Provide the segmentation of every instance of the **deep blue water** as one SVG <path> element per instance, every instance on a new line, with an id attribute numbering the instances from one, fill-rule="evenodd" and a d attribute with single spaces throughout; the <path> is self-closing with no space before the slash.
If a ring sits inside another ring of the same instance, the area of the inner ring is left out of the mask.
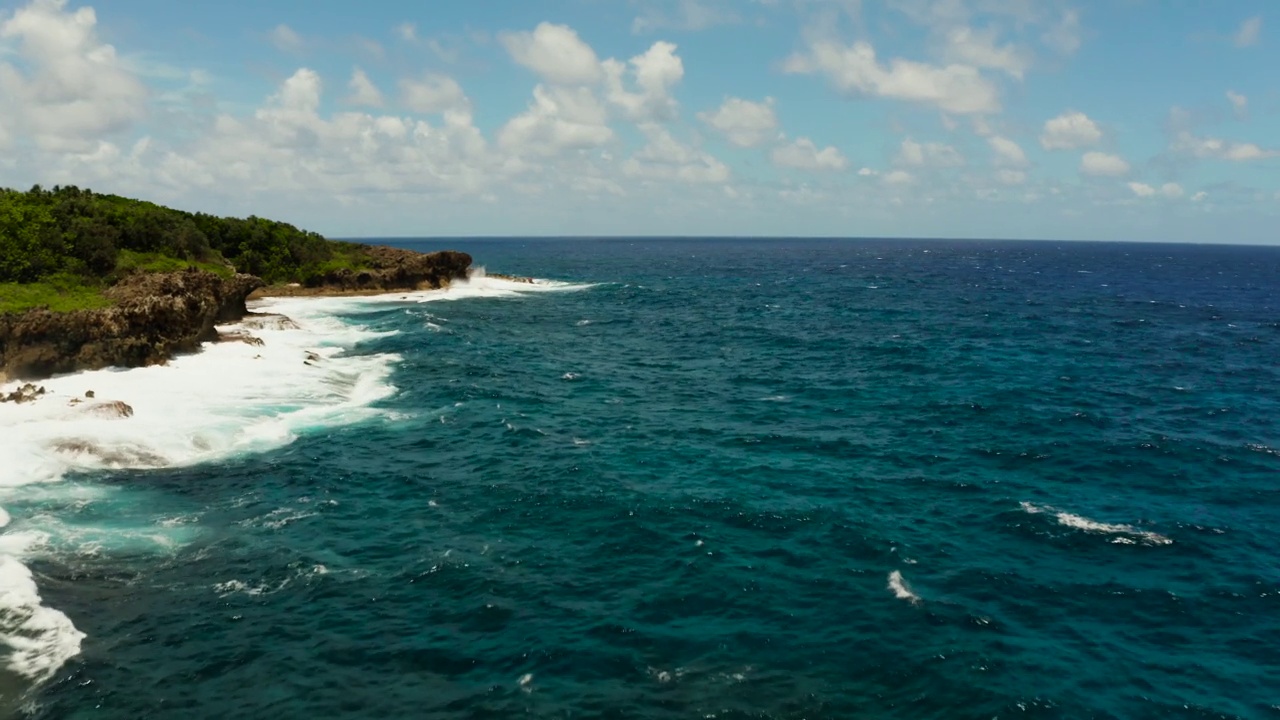
<path id="1" fill-rule="evenodd" d="M 33 564 L 46 603 L 65 612 L 86 635 L 80 655 L 39 691 L 26 713 L 37 718 L 411 717 L 416 718 L 1280 718 L 1280 249 L 1100 244 L 784 240 L 503 240 L 411 243 L 410 247 L 465 249 L 490 270 L 594 284 L 587 290 L 441 303 L 365 306 L 347 321 L 402 333 L 354 347 L 353 353 L 398 352 L 390 417 L 312 432 L 278 450 L 180 470 L 117 472 L 68 480 L 132 490 L 142 517 L 195 513 L 201 533 L 167 556 L 123 550 Z M 259 592 L 226 592 L 232 578 Z"/>

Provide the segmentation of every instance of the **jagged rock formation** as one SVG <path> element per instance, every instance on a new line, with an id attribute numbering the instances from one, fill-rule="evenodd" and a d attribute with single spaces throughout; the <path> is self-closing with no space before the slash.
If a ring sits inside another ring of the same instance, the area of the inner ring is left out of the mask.
<path id="1" fill-rule="evenodd" d="M 361 256 L 368 268 L 356 270 L 345 268 L 313 277 L 304 284 L 263 288 L 257 295 L 294 295 L 360 293 L 373 293 L 389 291 L 434 289 L 446 286 L 452 280 L 465 278 L 472 262 L 470 254 L 454 251 L 442 251 L 424 254 L 409 250 L 382 246 L 372 246 Z"/>
<path id="2" fill-rule="evenodd" d="M 220 339 L 215 326 L 237 321 L 247 316 L 246 299 L 260 288 L 271 294 L 334 294 L 441 288 L 452 280 L 466 277 L 472 260 L 466 253 L 447 251 L 426 254 L 376 245 L 367 249 L 369 270 L 342 269 L 317 278 L 304 287 L 265 287 L 261 279 L 240 273 L 228 279 L 197 269 L 167 273 L 141 273 L 128 276 L 105 292 L 115 304 L 108 308 L 60 313 L 40 308 L 0 316 L 0 375 L 15 379 L 36 379 L 58 374 L 115 366 L 134 367 L 163 363 L 177 353 L 197 351 L 202 343 Z M 254 317 L 259 328 L 297 328 L 287 317 L 264 315 Z M 246 333 L 235 333 L 222 339 L 258 344 L 262 341 Z"/>
<path id="3" fill-rule="evenodd" d="M 116 366 L 134 367 L 162 363 L 177 353 L 195 351 L 202 342 L 217 339 L 216 324 L 235 321 L 246 313 L 245 298 L 263 282 L 248 274 L 225 278 L 195 269 L 182 272 L 139 274 L 129 276 L 105 292 L 116 304 L 108 308 L 60 313 L 38 308 L 15 314 L 0 315 L 0 370 L 14 378 L 41 378 L 56 374 Z"/>

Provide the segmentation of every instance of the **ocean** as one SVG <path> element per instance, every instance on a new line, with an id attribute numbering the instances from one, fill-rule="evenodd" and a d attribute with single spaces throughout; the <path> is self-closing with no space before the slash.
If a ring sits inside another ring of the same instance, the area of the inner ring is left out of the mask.
<path id="1" fill-rule="evenodd" d="M 251 330 L 264 344 L 223 343 L 157 368 L 77 374 L 44 382 L 52 394 L 33 404 L 0 408 L 0 717 L 27 718 L 831 718 L 1280 718 L 1280 248 L 1033 242 L 683 239 L 395 241 L 406 248 L 465 250 L 490 271 L 538 278 L 531 284 L 479 275 L 448 290 L 361 298 L 280 298 L 254 308 L 291 318 L 258 320 Z M 69 404 L 87 391 L 134 408 L 129 419 Z"/>

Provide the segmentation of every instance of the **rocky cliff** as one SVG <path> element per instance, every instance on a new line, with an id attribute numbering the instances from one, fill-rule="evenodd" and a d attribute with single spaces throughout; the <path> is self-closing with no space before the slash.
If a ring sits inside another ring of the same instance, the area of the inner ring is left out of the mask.
<path id="1" fill-rule="evenodd" d="M 0 377 L 33 380 L 57 374 L 115 366 L 134 367 L 162 363 L 177 353 L 196 351 L 203 342 L 219 339 L 215 326 L 239 320 L 247 314 L 246 299 L 264 284 L 258 277 L 240 274 L 228 279 L 193 268 L 184 272 L 135 274 L 125 278 L 105 292 L 115 304 L 108 308 L 60 313 L 38 308 L 21 313 L 0 315 Z M 370 270 L 341 270 L 319 278 L 305 288 L 273 288 L 276 294 L 290 294 L 292 289 L 311 294 L 387 291 L 444 287 L 452 279 L 465 278 L 472 260 L 468 254 L 450 251 L 425 254 L 385 247 L 369 248 Z"/>
<path id="2" fill-rule="evenodd" d="M 342 269 L 314 277 L 305 284 L 264 288 L 256 295 L 361 294 L 395 291 L 433 289 L 443 287 L 452 280 L 466 278 L 473 259 L 468 254 L 454 251 L 439 251 L 425 254 L 407 250 L 382 246 L 369 247 L 362 259 L 369 267 L 360 270 Z"/>
<path id="3" fill-rule="evenodd" d="M 202 342 L 217 339 L 215 324 L 237 320 L 246 313 L 245 298 L 262 284 L 258 278 L 246 275 L 223 278 L 204 271 L 190 270 L 182 272 L 139 274 L 129 276 L 105 292 L 116 304 L 107 308 L 59 313 L 39 308 L 20 313 L 0 315 L 0 371 L 13 378 L 34 379 L 62 373 L 116 366 L 135 367 L 163 362 L 177 353 L 197 350 Z"/>
<path id="4" fill-rule="evenodd" d="M 243 301 L 260 288 L 276 295 L 395 291 L 445 287 L 452 279 L 465 278 L 472 258 L 464 252 L 443 251 L 427 254 L 388 247 L 370 247 L 367 270 L 342 269 L 316 279 L 306 287 L 265 288 L 260 278 L 240 274 L 230 279 L 193 269 L 177 273 L 143 273 L 130 275 L 105 292 L 115 304 L 100 310 L 78 310 L 73 313 L 52 313 L 44 308 L 0 316 L 0 378 L 33 379 L 116 366 L 127 368 L 161 363 L 178 353 L 197 351 L 202 342 L 219 340 L 215 325 L 235 322 L 248 313 Z"/>

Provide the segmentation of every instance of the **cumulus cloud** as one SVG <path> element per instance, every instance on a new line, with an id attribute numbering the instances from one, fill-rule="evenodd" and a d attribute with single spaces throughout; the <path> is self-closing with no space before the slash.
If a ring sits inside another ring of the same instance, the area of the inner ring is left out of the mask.
<path id="1" fill-rule="evenodd" d="M 1028 161 L 1024 151 L 1015 141 L 999 136 L 988 137 L 988 143 L 995 154 L 996 164 L 1004 166 L 1018 168 L 1028 166 Z"/>
<path id="2" fill-rule="evenodd" d="M 946 37 L 945 56 L 950 61 L 976 67 L 1000 70 L 1018 79 L 1022 79 L 1031 62 L 1029 54 L 1012 44 L 998 45 L 994 28 L 980 31 L 965 25 L 951 28 Z"/>
<path id="3" fill-rule="evenodd" d="M 333 200 L 371 193 L 428 193 L 445 196 L 478 194 L 500 171 L 484 140 L 465 113 L 447 112 L 439 126 L 405 117 L 346 112 L 325 116 L 320 111 L 324 89 L 319 73 L 304 67 L 285 80 L 257 111 L 247 117 L 218 115 L 209 133 L 184 148 L 148 150 L 133 163 L 124 158 L 98 167 L 111 173 L 112 183 L 125 182 L 216 193 L 232 187 L 245 194 L 285 195 L 294 194 L 319 195 Z"/>
<path id="4" fill-rule="evenodd" d="M 348 84 L 350 95 L 345 99 L 348 104 L 372 107 L 380 107 L 385 103 L 381 92 L 362 69 L 356 67 Z"/>
<path id="5" fill-rule="evenodd" d="M 1102 133 L 1094 121 L 1082 112 L 1068 112 L 1048 120 L 1045 124 L 1040 139 L 1042 147 L 1049 150 L 1066 150 L 1077 149 L 1097 144 L 1102 139 Z"/>
<path id="6" fill-rule="evenodd" d="M 1041 36 L 1041 40 L 1047 46 L 1062 55 L 1068 56 L 1074 54 L 1081 46 L 1079 15 L 1075 9 L 1068 9 L 1063 12 L 1059 21 Z"/>
<path id="7" fill-rule="evenodd" d="M 766 97 L 763 102 L 755 102 L 734 97 L 728 97 L 714 112 L 702 112 L 697 115 L 698 119 L 721 133 L 733 144 L 742 147 L 756 147 L 773 137 L 778 127 L 778 122 L 774 108 L 775 100 L 771 97 Z"/>
<path id="8" fill-rule="evenodd" d="M 724 24 L 735 24 L 741 22 L 741 17 L 735 12 L 723 5 L 705 0 L 677 0 L 673 3 L 660 3 L 655 0 L 647 0 L 633 21 L 631 28 L 633 33 L 640 34 L 661 29 L 668 29 L 684 31 L 697 31 Z"/>
<path id="9" fill-rule="evenodd" d="M 1130 165 L 1120 156 L 1091 150 L 1083 155 L 1080 166 L 1080 172 L 1087 175 L 1098 176 L 1122 176 L 1130 172 Z"/>
<path id="10" fill-rule="evenodd" d="M 542 22 L 531 32 L 503 33 L 498 39 L 514 61 L 532 71 L 545 82 L 566 85 L 584 85 L 597 83 L 604 79 L 604 73 L 596 53 L 573 29 L 567 26 Z"/>
<path id="11" fill-rule="evenodd" d="M 602 146 L 614 137 L 614 131 L 608 126 L 606 109 L 592 91 L 587 87 L 569 88 L 540 85 L 534 88 L 534 98 L 527 110 L 508 121 L 498 133 L 498 143 L 504 149 L 517 155 L 554 156 L 566 150 L 580 150 Z"/>
<path id="12" fill-rule="evenodd" d="M 415 24 L 411 22 L 404 22 L 397 25 L 394 29 L 394 33 L 402 40 L 406 42 L 414 42 L 418 39 L 417 34 L 417 29 Z"/>
<path id="13" fill-rule="evenodd" d="M 635 122 L 649 122 L 674 119 L 679 106 L 671 93 L 675 85 L 680 82 L 684 74 L 683 62 L 676 53 L 677 46 L 668 42 L 660 41 L 655 43 L 644 53 L 634 57 L 626 64 L 611 58 L 600 65 L 605 76 L 606 96 L 611 103 L 620 108 L 628 118 Z M 629 75 L 639 90 L 631 91 L 625 88 L 625 81 Z"/>
<path id="14" fill-rule="evenodd" d="M 1175 151 L 1204 159 L 1214 159 L 1235 162 L 1246 162 L 1271 158 L 1280 156 L 1280 150 L 1264 148 L 1252 143 L 1239 143 L 1216 138 L 1197 136 L 1188 131 L 1181 131 L 1175 137 L 1172 147 Z"/>
<path id="15" fill-rule="evenodd" d="M 676 140 L 666 128 L 656 124 L 650 124 L 640 127 L 648 140 L 647 144 L 623 164 L 623 171 L 627 176 L 647 180 L 675 180 L 690 183 L 722 183 L 728 180 L 731 174 L 727 166 L 706 152 L 694 149 Z"/>
<path id="16" fill-rule="evenodd" d="M 1158 195 L 1170 199 L 1182 198 L 1185 193 L 1180 184 L 1171 182 L 1166 183 L 1157 188 L 1145 183 L 1137 182 L 1128 182 L 1127 186 L 1134 195 L 1143 198 L 1154 197 Z M 1203 199 L 1205 193 L 1201 192 L 1191 199 L 1198 202 Z"/>
<path id="17" fill-rule="evenodd" d="M 429 73 L 419 79 L 403 79 L 399 84 L 403 105 L 420 114 L 434 114 L 453 109 L 459 110 L 469 108 L 469 103 L 463 90 L 453 78 L 441 74 Z"/>
<path id="18" fill-rule="evenodd" d="M 1203 202 L 1208 197 L 1208 193 L 1204 191 L 1199 191 L 1192 196 L 1191 199 L 1192 202 Z"/>
<path id="19" fill-rule="evenodd" d="M 996 176 L 997 181 L 1002 184 L 1011 186 L 1020 185 L 1026 182 L 1027 178 L 1026 172 L 1020 170 L 1002 169 L 997 171 Z"/>
<path id="20" fill-rule="evenodd" d="M 1243 117 L 1247 115 L 1248 105 L 1248 98 L 1244 95 L 1228 89 L 1226 96 L 1232 106 L 1237 117 Z"/>
<path id="21" fill-rule="evenodd" d="M 811 43 L 807 49 L 788 58 L 783 65 L 784 71 L 791 73 L 824 75 L 840 92 L 851 95 L 866 95 L 935 105 L 943 111 L 959 114 L 977 114 L 998 112 L 1001 106 L 996 86 L 974 66 L 958 63 L 936 65 L 897 58 L 883 65 L 877 58 L 875 48 L 869 43 L 860 41 L 848 46 L 829 40 L 819 40 Z"/>
<path id="22" fill-rule="evenodd" d="M 778 166 L 814 171 L 842 171 L 847 169 L 849 165 L 847 158 L 834 146 L 819 149 L 813 141 L 805 137 L 799 137 L 795 141 L 778 146 L 771 153 L 772 162 Z"/>
<path id="23" fill-rule="evenodd" d="M 273 29 L 270 35 L 271 42 L 277 49 L 288 52 L 298 51 L 302 46 L 303 41 L 300 35 L 286 24 L 280 24 Z"/>
<path id="24" fill-rule="evenodd" d="M 1138 182 L 1129 182 L 1127 185 L 1132 192 L 1139 197 L 1150 197 L 1155 195 L 1156 189 L 1147 184 Z"/>
<path id="25" fill-rule="evenodd" d="M 941 143 L 920 143 L 908 138 L 902 142 L 896 161 L 902 165 L 914 167 L 956 167 L 964 164 L 964 158 L 954 147 Z"/>
<path id="26" fill-rule="evenodd" d="M 1259 39 L 1262 27 L 1262 20 L 1261 16 L 1254 16 L 1244 21 L 1233 37 L 1233 41 L 1236 46 L 1241 48 L 1256 45 Z"/>
<path id="27" fill-rule="evenodd" d="M 895 170 L 887 173 L 883 177 L 883 182 L 887 185 L 905 185 L 914 182 L 914 177 L 911 173 L 904 170 Z"/>
<path id="28" fill-rule="evenodd" d="M 19 65 L 0 61 L 0 95 L 5 101 L 0 124 L 6 125 L 8 134 L 31 137 L 38 146 L 47 150 L 84 151 L 96 146 L 100 137 L 126 128 L 146 115 L 148 94 L 143 84 L 117 56 L 114 46 L 100 42 L 96 35 L 97 16 L 92 8 L 82 7 L 72 12 L 66 11 L 66 0 L 35 0 L 0 24 L 0 40 L 15 43 Z"/>

